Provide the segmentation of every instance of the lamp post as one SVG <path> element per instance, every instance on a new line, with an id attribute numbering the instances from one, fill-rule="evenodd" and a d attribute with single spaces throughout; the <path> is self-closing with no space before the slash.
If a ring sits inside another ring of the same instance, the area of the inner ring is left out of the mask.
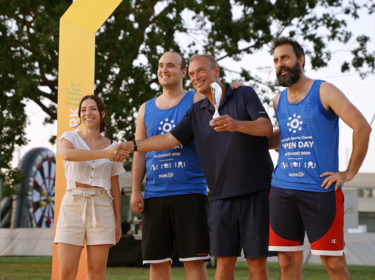
<path id="1" fill-rule="evenodd" d="M 271 66 L 263 66 L 261 67 L 257 67 L 256 69 L 260 72 L 265 73 L 267 75 L 266 82 L 268 83 L 270 80 L 270 75 L 273 71 L 275 69 Z M 266 97 L 270 100 L 272 100 L 273 97 L 272 94 L 268 88 L 266 91 Z M 269 116 L 272 109 L 272 105 L 270 102 L 267 107 L 267 112 Z"/>

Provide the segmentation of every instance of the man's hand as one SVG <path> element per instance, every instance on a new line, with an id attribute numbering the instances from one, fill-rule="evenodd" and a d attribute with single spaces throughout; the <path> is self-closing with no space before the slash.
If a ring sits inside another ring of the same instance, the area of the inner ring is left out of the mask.
<path id="1" fill-rule="evenodd" d="M 129 157 L 130 153 L 128 150 L 122 149 L 118 149 L 118 144 L 117 146 L 111 147 L 105 150 L 106 152 L 106 158 L 111 159 L 118 157 L 124 157 L 124 159 L 128 157 Z"/>
<path id="2" fill-rule="evenodd" d="M 122 162 L 127 158 L 128 158 L 130 154 L 133 150 L 133 144 L 130 142 L 123 142 L 125 143 L 120 143 L 116 146 L 114 148 L 114 153 L 117 155 L 109 160 L 116 162 Z"/>
<path id="3" fill-rule="evenodd" d="M 235 81 L 231 83 L 230 86 L 232 89 L 236 89 L 240 87 L 246 86 L 243 82 L 239 81 Z"/>
<path id="4" fill-rule="evenodd" d="M 210 124 L 217 132 L 226 131 L 234 132 L 237 131 L 239 121 L 233 119 L 228 115 L 223 115 L 210 121 Z"/>
<path id="5" fill-rule="evenodd" d="M 133 152 L 134 148 L 133 145 L 134 144 L 130 141 L 127 142 L 123 142 L 116 145 L 118 146 L 115 146 L 115 153 L 118 153 L 119 150 L 125 150 L 129 153 Z"/>
<path id="6" fill-rule="evenodd" d="M 144 200 L 142 195 L 140 191 L 134 191 L 132 192 L 131 201 L 131 206 L 134 212 L 136 213 L 140 213 L 144 211 Z"/>
<path id="7" fill-rule="evenodd" d="M 335 187 L 335 191 L 337 191 L 340 185 L 341 184 L 345 182 L 351 181 L 354 177 L 354 175 L 350 174 L 345 171 L 346 172 L 326 172 L 320 175 L 320 177 L 326 177 L 322 184 L 321 183 L 321 187 L 325 187 L 325 189 L 327 189 L 335 182 L 336 182 Z"/>

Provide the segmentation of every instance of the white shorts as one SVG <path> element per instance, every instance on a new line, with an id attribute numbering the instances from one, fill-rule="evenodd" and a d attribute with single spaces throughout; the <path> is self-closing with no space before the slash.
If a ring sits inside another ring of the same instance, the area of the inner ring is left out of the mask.
<path id="1" fill-rule="evenodd" d="M 86 239 L 86 245 L 92 245 L 109 244 L 113 245 L 116 244 L 115 233 L 115 219 L 112 201 L 105 189 L 83 188 L 75 188 L 66 192 L 62 200 L 56 231 L 54 242 L 57 243 L 65 243 L 80 246 L 84 246 L 85 237 Z"/>

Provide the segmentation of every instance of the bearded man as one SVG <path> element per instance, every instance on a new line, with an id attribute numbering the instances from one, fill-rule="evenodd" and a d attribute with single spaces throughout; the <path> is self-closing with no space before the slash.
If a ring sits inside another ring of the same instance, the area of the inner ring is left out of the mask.
<path id="1" fill-rule="evenodd" d="M 303 71 L 305 63 L 305 52 L 298 42 L 286 37 L 281 37 L 273 40 L 272 50 L 274 55 L 274 62 L 279 85 L 287 88 L 274 98 L 273 103 L 280 130 L 268 138 L 270 148 L 279 148 L 278 166 L 274 169 L 270 197 L 270 231 L 269 250 L 278 252 L 281 279 L 302 279 L 301 269 L 303 258 L 303 242 L 306 231 L 311 246 L 312 254 L 319 255 L 330 279 L 350 279 L 345 257 L 343 228 L 344 220 L 343 206 L 344 198 L 341 188 L 342 183 L 352 180 L 357 173 L 367 153 L 370 132 L 371 128 L 361 113 L 345 96 L 340 90 L 333 85 L 321 80 L 313 80 L 306 77 Z M 338 121 L 340 117 L 353 131 L 353 150 L 350 161 L 346 170 L 342 172 L 338 171 L 338 146 L 339 132 Z"/>

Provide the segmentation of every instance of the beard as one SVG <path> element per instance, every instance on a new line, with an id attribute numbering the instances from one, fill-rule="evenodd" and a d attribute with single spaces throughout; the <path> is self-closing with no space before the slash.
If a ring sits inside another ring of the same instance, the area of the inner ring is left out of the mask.
<path id="1" fill-rule="evenodd" d="M 302 69 L 298 62 L 292 68 L 285 66 L 281 67 L 277 72 L 276 74 L 278 81 L 279 85 L 285 87 L 290 87 L 300 79 L 302 73 Z M 287 71 L 290 73 L 282 75 L 281 75 L 282 71 Z"/>

